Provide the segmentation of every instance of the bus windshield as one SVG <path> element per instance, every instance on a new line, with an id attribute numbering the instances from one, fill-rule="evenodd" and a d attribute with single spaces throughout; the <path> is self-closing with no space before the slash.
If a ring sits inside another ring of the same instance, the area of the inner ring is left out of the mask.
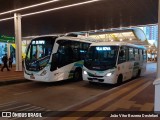
<path id="1" fill-rule="evenodd" d="M 42 37 L 34 39 L 33 39 L 28 47 L 26 54 L 25 63 L 26 66 L 25 66 L 27 70 L 34 71 L 38 71 L 42 69 L 48 64 L 52 50 L 56 37 Z"/>
<path id="2" fill-rule="evenodd" d="M 101 71 L 105 70 L 110 69 L 116 66 L 117 56 L 119 48 L 119 46 L 91 46 L 88 51 L 86 57 L 85 61 L 84 62 L 84 66 L 89 69 L 92 70 L 96 70 Z"/>

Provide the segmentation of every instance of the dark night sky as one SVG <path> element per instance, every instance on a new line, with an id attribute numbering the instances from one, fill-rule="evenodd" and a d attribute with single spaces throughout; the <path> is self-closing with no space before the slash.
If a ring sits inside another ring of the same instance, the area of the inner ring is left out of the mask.
<path id="1" fill-rule="evenodd" d="M 157 23 L 158 13 L 158 0 L 102 0 L 97 2 L 79 6 L 50 12 L 32 16 L 30 16 L 22 18 L 22 37 L 26 36 L 46 34 L 63 33 L 75 31 L 83 31 L 90 30 L 107 28 L 124 26 L 137 25 L 141 25 Z M 0 13 L 6 11 L 26 6 L 42 2 L 48 1 L 50 0 L 0 0 Z M 49 5 L 45 5 L 34 9 L 26 10 L 19 12 L 22 14 L 57 7 L 71 4 L 85 1 L 89 1 L 87 0 L 60 0 L 59 2 L 53 3 Z M 8 35 L 10 36 L 14 36 L 14 22 L 13 20 L 10 20 L 6 21 L 0 22 L 0 34 Z M 12 12 L 11 14 L 0 16 L 0 18 L 10 17 L 14 16 Z"/>

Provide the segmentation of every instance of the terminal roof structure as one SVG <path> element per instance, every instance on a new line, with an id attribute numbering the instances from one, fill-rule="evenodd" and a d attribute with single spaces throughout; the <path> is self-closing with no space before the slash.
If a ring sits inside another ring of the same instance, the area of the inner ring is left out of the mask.
<path id="1" fill-rule="evenodd" d="M 93 37 L 100 40 L 101 41 L 131 41 L 129 42 L 134 41 L 142 41 L 142 42 L 146 40 L 147 39 L 145 34 L 144 34 L 143 30 L 142 30 L 138 28 L 122 28 L 120 29 L 111 29 L 94 31 L 93 32 L 91 31 L 89 32 L 89 36 L 92 37 Z"/>
<path id="2" fill-rule="evenodd" d="M 76 31 L 85 31 L 99 29 L 104 29 L 121 27 L 136 26 L 138 25 L 155 24 L 158 22 L 158 0 L 96 0 L 96 2 L 91 3 L 72 7 L 63 9 L 56 10 L 51 12 L 44 13 L 26 17 L 22 17 L 22 37 L 28 36 L 35 35 L 58 33 L 64 33 Z M 0 6 L 0 13 L 10 10 L 21 8 L 27 6 L 44 2 L 48 1 L 50 0 L 2 0 Z M 41 6 L 26 10 L 18 11 L 19 13 L 24 14 L 35 12 L 48 9 L 60 7 L 68 5 L 72 5 L 78 3 L 87 2 L 92 0 L 58 0 L 56 2 Z M 14 36 L 14 24 L 13 20 L 7 20 L 9 21 L 0 22 L 0 33 L 5 35 Z M 8 17 L 13 17 L 14 13 L 10 13 L 8 14 L 0 16 L 0 19 Z"/>
<path id="3" fill-rule="evenodd" d="M 117 28 L 115 29 L 106 29 L 90 31 L 86 31 L 74 32 L 70 33 L 70 35 L 77 35 L 88 36 L 92 38 L 93 38 L 99 42 L 126 42 L 139 45 L 150 46 L 150 45 L 147 40 L 146 36 L 143 31 L 142 29 L 138 28 L 123 28 L 119 29 Z"/>

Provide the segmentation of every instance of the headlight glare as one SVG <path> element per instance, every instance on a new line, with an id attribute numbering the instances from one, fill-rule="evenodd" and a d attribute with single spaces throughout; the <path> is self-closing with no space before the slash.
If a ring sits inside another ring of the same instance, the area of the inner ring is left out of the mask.
<path id="1" fill-rule="evenodd" d="M 108 77 L 112 75 L 114 73 L 107 73 L 106 76 L 108 76 Z"/>
<path id="2" fill-rule="evenodd" d="M 86 75 L 87 75 L 87 72 L 86 71 L 82 72 Z"/>

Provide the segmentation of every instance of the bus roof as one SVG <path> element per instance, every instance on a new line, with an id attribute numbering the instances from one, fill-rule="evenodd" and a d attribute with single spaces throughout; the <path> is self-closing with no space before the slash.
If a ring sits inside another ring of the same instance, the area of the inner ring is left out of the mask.
<path id="1" fill-rule="evenodd" d="M 46 35 L 42 36 L 39 36 L 32 39 L 31 40 L 31 41 L 36 40 L 47 38 L 56 38 L 60 36 L 57 35 Z"/>
<path id="2" fill-rule="evenodd" d="M 61 36 L 63 37 L 59 37 L 55 40 L 69 40 L 78 41 L 90 43 L 96 42 L 96 40 L 92 38 L 83 36 L 79 37 L 75 37 L 65 36 Z"/>
<path id="3" fill-rule="evenodd" d="M 107 46 L 105 45 L 109 46 L 107 45 L 114 46 L 123 46 L 124 45 L 138 48 L 146 49 L 144 46 L 131 44 L 126 42 L 96 42 L 98 43 L 93 43 L 89 46 Z"/>

